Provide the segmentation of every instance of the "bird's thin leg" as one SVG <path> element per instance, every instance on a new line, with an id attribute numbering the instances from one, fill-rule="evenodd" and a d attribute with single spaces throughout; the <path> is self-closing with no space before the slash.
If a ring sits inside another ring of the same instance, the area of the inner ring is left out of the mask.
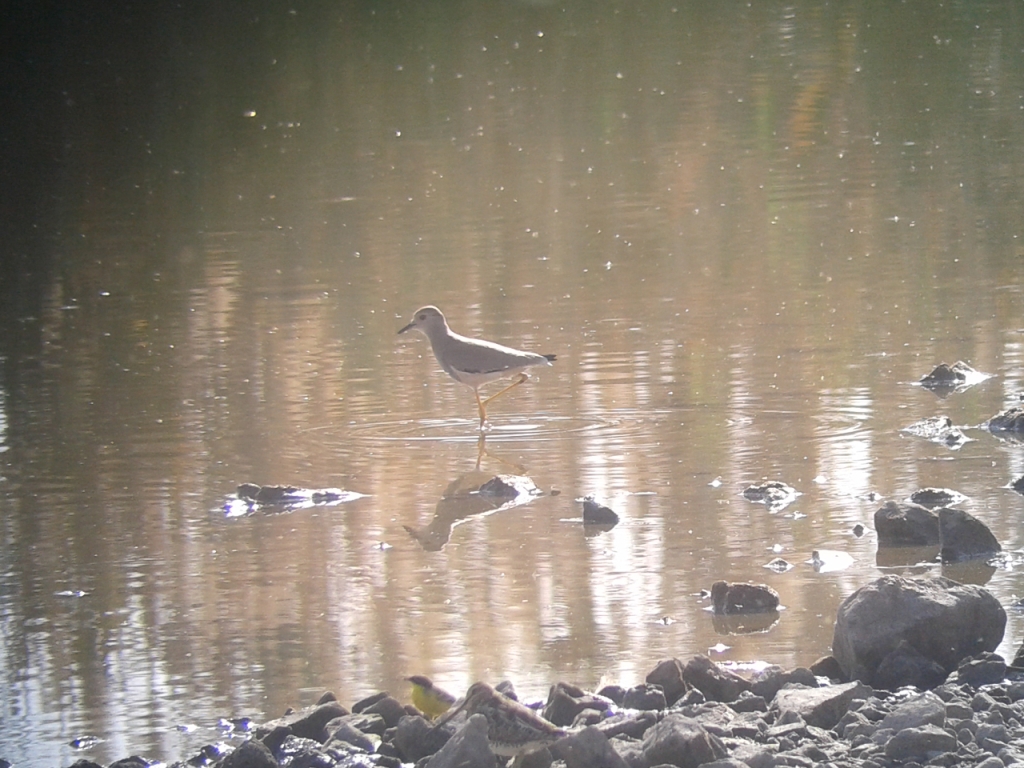
<path id="1" fill-rule="evenodd" d="M 527 381 L 529 377 L 525 372 L 521 372 L 516 380 L 512 383 L 498 392 L 490 396 L 484 400 L 482 405 L 485 406 L 493 400 Z"/>
<path id="2" fill-rule="evenodd" d="M 478 453 L 475 467 L 476 471 L 480 471 L 480 469 L 483 457 L 487 454 L 486 447 L 486 433 L 481 430 L 478 440 Z"/>
<path id="3" fill-rule="evenodd" d="M 486 411 L 485 406 L 487 401 L 481 401 L 478 389 L 474 387 L 474 394 L 475 394 L 478 406 L 480 418 L 480 429 L 482 430 L 485 424 L 486 416 Z"/>

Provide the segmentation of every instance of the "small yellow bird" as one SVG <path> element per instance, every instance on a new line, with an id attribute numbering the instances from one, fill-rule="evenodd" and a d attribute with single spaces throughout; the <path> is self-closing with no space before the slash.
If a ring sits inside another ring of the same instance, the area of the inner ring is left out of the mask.
<path id="1" fill-rule="evenodd" d="M 415 675 L 404 679 L 411 683 L 412 689 L 411 701 L 414 706 L 432 720 L 448 711 L 455 702 L 455 697 L 443 689 L 437 686 L 427 677 L 420 675 Z"/>

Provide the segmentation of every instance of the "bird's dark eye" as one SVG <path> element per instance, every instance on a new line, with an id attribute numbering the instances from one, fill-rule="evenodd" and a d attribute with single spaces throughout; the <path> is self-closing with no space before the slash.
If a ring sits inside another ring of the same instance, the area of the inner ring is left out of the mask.
<path id="1" fill-rule="evenodd" d="M 421 320 L 421 321 L 426 319 L 427 315 L 424 313 L 419 315 L 418 319 Z"/>

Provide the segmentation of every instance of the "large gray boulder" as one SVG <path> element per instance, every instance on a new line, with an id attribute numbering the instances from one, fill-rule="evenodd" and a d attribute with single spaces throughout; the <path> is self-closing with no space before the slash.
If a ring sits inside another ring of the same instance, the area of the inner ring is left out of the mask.
<path id="1" fill-rule="evenodd" d="M 904 643 L 903 652 L 909 647 L 943 668 L 947 674 L 955 670 L 961 660 L 985 651 L 994 651 L 1003 638 L 1006 622 L 1006 613 L 995 597 L 982 587 L 964 585 L 942 577 L 911 579 L 887 574 L 845 598 L 838 610 L 833 641 L 833 653 L 847 678 L 862 681 L 876 687 L 897 687 L 900 681 L 891 679 L 891 673 L 884 682 L 877 679 L 879 667 Z"/>

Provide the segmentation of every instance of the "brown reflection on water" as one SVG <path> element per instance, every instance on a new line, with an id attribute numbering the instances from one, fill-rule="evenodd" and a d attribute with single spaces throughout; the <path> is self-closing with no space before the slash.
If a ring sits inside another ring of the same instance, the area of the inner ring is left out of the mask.
<path id="1" fill-rule="evenodd" d="M 731 646 L 714 658 L 805 664 L 828 652 L 836 605 L 880 572 L 939 573 L 937 564 L 879 561 L 870 522 L 881 497 L 901 500 L 923 485 L 955 487 L 1010 551 L 1021 548 L 1020 497 L 1004 487 L 1024 470 L 1019 447 L 977 430 L 958 453 L 899 432 L 915 420 L 941 414 L 968 428 L 998 412 L 1021 388 L 1020 78 L 1015 19 L 998 6 L 969 8 L 764 6 L 754 9 L 539 7 L 515 4 L 303 10 L 237 23 L 226 10 L 163 20 L 154 38 L 160 86 L 136 92 L 146 108 L 107 110 L 87 72 L 69 75 L 59 121 L 70 140 L 39 244 L 54 262 L 37 316 L 5 319 L 0 375 L 0 676 L 17 765 L 71 764 L 70 739 L 93 732 L 110 740 L 87 755 L 106 762 L 136 752 L 175 760 L 217 737 L 218 716 L 271 716 L 333 689 L 345 703 L 382 688 L 405 695 L 404 675 L 425 674 L 452 690 L 509 676 L 527 696 L 541 696 L 552 680 L 637 682 L 658 659 Z M 558 356 L 557 364 L 493 405 L 485 455 L 479 452 L 473 393 L 440 372 L 426 342 L 395 337 L 412 310 L 428 302 L 442 306 L 455 330 Z M 335 507 L 227 519 L 222 504 L 241 481 L 352 489 L 369 496 Z M 780 590 L 786 610 L 757 633 L 715 623 L 698 593 L 717 579 L 765 581 Z M 516 508 L 448 511 L 444 494 L 455 479 L 516 468 L 546 493 Z M 943 401 L 912 384 L 938 362 L 962 359 L 997 377 Z M 1023 590 L 1014 564 L 956 571 L 1008 601 Z M 740 496 L 743 487 L 783 479 L 803 494 L 775 513 Z M 606 532 L 584 531 L 577 499 L 590 493 L 614 508 L 623 520 Z M 849 569 L 818 573 L 806 562 L 817 548 L 850 554 Z M 796 566 L 780 575 L 761 567 L 778 555 Z M 1020 639 L 1011 615 L 1006 650 Z"/>

